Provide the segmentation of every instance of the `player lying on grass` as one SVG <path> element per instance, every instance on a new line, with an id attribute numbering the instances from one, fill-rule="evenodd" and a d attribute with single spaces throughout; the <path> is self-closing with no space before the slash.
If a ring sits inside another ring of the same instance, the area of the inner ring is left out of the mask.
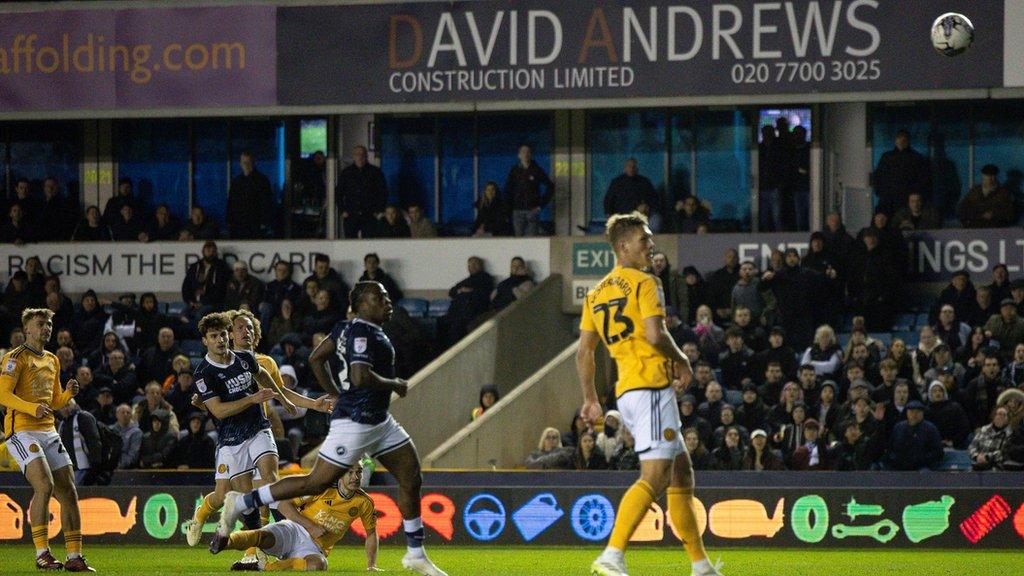
<path id="1" fill-rule="evenodd" d="M 327 557 L 336 543 L 345 535 L 354 521 L 360 519 L 366 533 L 365 548 L 368 571 L 380 571 L 376 566 L 378 539 L 375 529 L 376 516 L 372 500 L 359 488 L 362 475 L 362 465 L 356 464 L 338 480 L 337 487 L 328 489 L 317 496 L 309 496 L 278 502 L 278 510 L 287 519 L 259 529 L 235 532 L 227 536 L 216 534 L 210 551 L 215 554 L 225 549 L 243 550 L 257 546 L 263 553 L 259 554 L 258 569 L 319 571 L 327 569 Z M 277 561 L 266 563 L 266 553 L 278 557 Z"/>

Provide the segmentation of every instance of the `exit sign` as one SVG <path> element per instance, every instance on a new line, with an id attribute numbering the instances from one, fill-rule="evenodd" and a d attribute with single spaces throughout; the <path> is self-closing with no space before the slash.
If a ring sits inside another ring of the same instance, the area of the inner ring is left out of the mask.
<path id="1" fill-rule="evenodd" d="M 573 244 L 573 274 L 580 276 L 602 276 L 608 273 L 615 265 L 615 256 L 609 245 L 604 242 L 586 242 Z"/>

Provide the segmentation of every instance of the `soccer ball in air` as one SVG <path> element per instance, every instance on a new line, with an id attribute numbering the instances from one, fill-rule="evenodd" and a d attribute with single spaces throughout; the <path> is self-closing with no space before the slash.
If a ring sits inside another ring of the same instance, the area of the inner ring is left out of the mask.
<path id="1" fill-rule="evenodd" d="M 940 16 L 934 21 L 931 31 L 931 38 L 934 48 L 941 53 L 950 57 L 958 55 L 964 52 L 972 45 L 974 37 L 974 27 L 970 20 L 962 14 L 950 12 Z"/>

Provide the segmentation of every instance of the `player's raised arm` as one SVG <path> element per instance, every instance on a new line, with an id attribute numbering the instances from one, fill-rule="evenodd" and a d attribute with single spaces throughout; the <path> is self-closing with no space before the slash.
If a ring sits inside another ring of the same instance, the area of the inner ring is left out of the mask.
<path id="1" fill-rule="evenodd" d="M 337 396 L 338 392 L 331 379 L 325 367 L 329 359 L 335 348 L 335 341 L 328 337 L 322 340 L 314 349 L 310 354 L 308 365 L 321 388 L 330 395 Z"/>
<path id="2" fill-rule="evenodd" d="M 262 388 L 255 393 L 237 400 L 225 402 L 216 397 L 212 397 L 205 400 L 205 404 L 213 416 L 221 420 L 241 413 L 251 406 L 258 405 L 274 397 L 274 393 L 272 389 L 268 388 Z"/>
<path id="3" fill-rule="evenodd" d="M 262 389 L 270 389 L 275 393 L 275 397 L 284 407 L 292 415 L 296 414 L 296 403 L 287 396 L 284 392 L 285 388 L 277 383 L 268 370 L 261 366 L 256 378 L 259 385 Z"/>

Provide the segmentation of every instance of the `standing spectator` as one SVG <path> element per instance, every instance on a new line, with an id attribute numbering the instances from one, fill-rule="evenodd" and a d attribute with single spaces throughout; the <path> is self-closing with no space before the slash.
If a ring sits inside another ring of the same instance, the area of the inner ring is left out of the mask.
<path id="1" fill-rule="evenodd" d="M 743 469 L 744 451 L 745 447 L 743 446 L 741 436 L 737 427 L 731 426 L 726 431 L 721 445 L 714 450 L 712 454 L 715 464 L 715 469 L 725 471 L 737 471 Z"/>
<path id="2" fill-rule="evenodd" d="M 825 249 L 835 256 L 840 265 L 839 269 L 844 271 L 850 254 L 852 253 L 855 240 L 847 231 L 838 212 L 832 211 L 826 217 L 826 227 L 821 232 L 825 239 Z"/>
<path id="3" fill-rule="evenodd" d="M 1017 344 L 1024 343 L 1024 322 L 1018 314 L 1014 301 L 1010 298 L 1005 298 L 1000 304 L 1000 313 L 991 317 L 984 327 L 985 331 L 989 337 L 997 341 L 1004 359 L 1010 359 Z"/>
<path id="4" fill-rule="evenodd" d="M 563 448 L 560 434 L 557 429 L 549 427 L 544 429 L 540 438 L 537 448 L 527 456 L 525 463 L 527 469 L 573 469 L 573 453 L 571 448 Z"/>
<path id="5" fill-rule="evenodd" d="M 115 403 L 131 403 L 136 396 L 142 394 L 136 373 L 133 367 L 126 365 L 126 356 L 124 351 L 120 349 L 114 349 L 107 354 L 107 365 L 94 371 L 95 377 L 106 386 L 109 386 L 113 393 Z"/>
<path id="6" fill-rule="evenodd" d="M 734 326 L 726 330 L 725 337 L 727 349 L 720 354 L 719 363 L 721 370 L 721 384 L 737 401 L 740 396 L 741 381 L 752 376 L 751 366 L 754 354 L 752 350 L 745 345 L 743 332 L 741 328 Z"/>
<path id="7" fill-rule="evenodd" d="M 1006 381 L 1000 376 L 1000 362 L 998 356 L 994 354 L 988 354 L 984 359 L 980 374 L 968 383 L 963 396 L 964 406 L 970 417 L 973 427 L 979 427 L 984 423 L 996 405 L 999 395 L 1008 387 Z"/>
<path id="8" fill-rule="evenodd" d="M 436 230 L 432 222 L 425 216 L 422 205 L 414 202 L 407 205 L 408 221 L 411 237 L 416 239 L 433 238 L 437 236 Z"/>
<path id="9" fill-rule="evenodd" d="M 294 303 L 301 297 L 303 288 L 292 279 L 293 269 L 291 262 L 280 260 L 274 264 L 275 279 L 265 285 L 263 301 L 259 306 L 260 320 L 263 325 L 270 326 L 271 320 L 280 309 L 283 301 L 287 299 Z"/>
<path id="10" fill-rule="evenodd" d="M 992 316 L 999 313 L 999 302 L 993 301 L 991 288 L 987 286 L 978 286 L 975 291 L 975 296 L 974 301 L 967 305 L 965 311 L 959 318 L 970 326 L 975 327 L 984 326 Z"/>
<path id="11" fill-rule="evenodd" d="M 303 281 L 303 287 L 310 280 L 315 280 L 317 291 L 325 290 L 329 293 L 332 305 L 336 306 L 338 311 L 343 311 L 343 306 L 347 305 L 349 292 L 349 287 L 338 272 L 330 267 L 330 259 L 328 255 L 321 253 L 314 255 L 314 269 L 312 274 Z"/>
<path id="12" fill-rule="evenodd" d="M 886 152 L 881 157 L 874 173 L 874 188 L 878 201 L 878 209 L 890 216 L 900 207 L 906 205 L 909 194 L 916 192 L 922 194 L 927 201 L 931 187 L 929 161 L 910 146 L 910 133 L 906 130 L 899 130 L 896 135 L 894 149 Z"/>
<path id="13" fill-rule="evenodd" d="M 893 430 L 889 443 L 888 461 L 890 466 L 897 470 L 913 471 L 928 468 L 936 468 L 943 456 L 943 445 L 939 431 L 933 424 L 924 419 L 924 405 L 920 402 L 915 400 L 908 403 L 906 411 L 907 420 L 897 424 Z"/>
<path id="14" fill-rule="evenodd" d="M 185 421 L 190 413 L 195 409 L 191 402 L 192 396 L 197 392 L 194 388 L 194 376 L 189 367 L 176 372 L 165 397 L 177 421 Z"/>
<path id="15" fill-rule="evenodd" d="M 25 216 L 25 212 L 23 206 L 19 203 L 14 203 L 10 205 L 8 212 L 8 219 L 0 229 L 0 242 L 21 245 L 28 242 L 34 241 L 34 228 Z"/>
<path id="16" fill-rule="evenodd" d="M 375 222 L 383 213 L 388 200 L 388 193 L 386 180 L 380 168 L 368 162 L 368 150 L 362 145 L 353 148 L 353 162 L 339 173 L 336 191 L 336 203 L 341 208 L 345 237 L 350 239 L 372 236 Z"/>
<path id="17" fill-rule="evenodd" d="M 179 239 L 184 240 L 204 240 L 208 241 L 217 239 L 219 235 L 218 226 L 211 218 L 207 217 L 204 209 L 199 206 L 193 206 L 190 212 L 190 216 L 189 221 L 179 234 Z"/>
<path id="18" fill-rule="evenodd" d="M 87 208 L 85 214 L 85 218 L 78 223 L 72 234 L 71 238 L 73 241 L 86 242 L 107 242 L 113 240 L 113 235 L 108 225 L 101 220 L 99 209 L 94 205 Z"/>
<path id="19" fill-rule="evenodd" d="M 855 253 L 850 266 L 848 285 L 852 310 L 856 313 L 864 316 L 868 331 L 883 331 L 890 329 L 895 309 L 895 297 L 899 289 L 899 280 L 901 271 L 897 266 L 890 253 L 880 248 L 878 233 L 873 228 L 867 228 L 863 236 L 863 248 Z"/>
<path id="20" fill-rule="evenodd" d="M 119 404 L 116 409 L 116 422 L 111 426 L 112 430 L 121 436 L 122 442 L 122 449 L 117 468 L 122 469 L 131 469 L 137 466 L 142 443 L 143 433 L 132 417 L 132 411 L 128 404 Z"/>
<path id="21" fill-rule="evenodd" d="M 165 426 L 171 434 L 177 437 L 180 430 L 180 426 L 176 415 L 173 411 L 173 406 L 164 398 L 162 386 L 159 383 L 150 381 L 145 387 L 145 395 L 143 399 L 136 403 L 133 409 L 133 419 L 141 425 L 148 421 L 150 416 L 159 410 L 167 411 Z"/>
<path id="22" fill-rule="evenodd" d="M 685 266 L 682 271 L 682 275 L 686 292 L 686 304 L 683 308 L 683 300 L 680 298 L 680 308 L 679 313 L 682 318 L 686 318 L 688 323 L 693 323 L 697 322 L 697 310 L 703 306 L 710 310 L 711 297 L 709 291 L 708 285 L 699 272 L 694 266 Z"/>
<path id="23" fill-rule="evenodd" d="M 1003 391 L 999 396 L 997 400 L 997 406 L 1005 406 L 1008 411 L 1009 424 L 1015 428 L 1020 426 L 1024 421 L 1024 388 L 1018 387 L 1012 387 Z"/>
<path id="24" fill-rule="evenodd" d="M 396 302 L 404 298 L 404 293 L 399 287 L 396 281 L 380 267 L 380 257 L 375 253 L 369 253 L 364 256 L 364 271 L 359 280 L 360 282 L 367 281 L 374 281 L 382 284 L 392 301 Z"/>
<path id="25" fill-rule="evenodd" d="M 200 411 L 194 411 L 187 417 L 187 431 L 184 436 L 177 441 L 169 463 L 165 463 L 165 467 L 173 466 L 179 469 L 209 469 L 215 467 L 215 459 L 216 445 L 212 438 L 204 431 L 206 418 L 204 413 Z"/>
<path id="26" fill-rule="evenodd" d="M 991 228 L 1009 226 L 1017 220 L 1014 208 L 1014 199 L 1012 193 L 998 182 L 998 176 L 999 170 L 997 166 L 990 164 L 982 167 L 982 182 L 970 189 L 961 201 L 958 207 L 958 217 L 962 225 L 966 228 Z"/>
<path id="27" fill-rule="evenodd" d="M 932 311 L 932 320 L 934 321 L 936 311 L 940 311 L 943 305 L 950 305 L 959 319 L 965 319 L 977 302 L 976 290 L 966 271 L 962 270 L 954 273 L 948 285 L 940 292 L 937 302 Z M 987 315 L 981 323 L 982 324 L 989 319 Z M 960 342 L 957 346 L 961 345 L 965 342 Z"/>
<path id="28" fill-rule="evenodd" d="M 270 228 L 273 203 L 273 195 L 269 179 L 256 169 L 254 159 L 250 152 L 242 152 L 238 160 L 241 173 L 233 178 L 229 188 L 225 218 L 231 239 L 253 239 L 263 237 L 265 230 Z"/>
<path id="29" fill-rule="evenodd" d="M 965 323 L 960 321 L 957 313 L 953 305 L 949 304 L 943 304 L 940 309 L 937 323 L 934 325 L 933 330 L 940 341 L 947 345 L 951 351 L 957 350 L 968 343 L 971 332 L 971 327 Z"/>
<path id="30" fill-rule="evenodd" d="M 808 133 L 806 127 L 798 125 L 794 127 L 792 132 L 793 154 L 791 165 L 792 172 L 790 181 L 792 190 L 795 231 L 809 231 L 810 199 L 810 155 L 811 147 L 808 141 Z"/>
<path id="31" fill-rule="evenodd" d="M 1001 469 L 1003 457 L 1003 447 L 1007 442 L 1013 430 L 1009 422 L 1008 411 L 1006 407 L 1000 406 L 993 411 L 990 423 L 982 427 L 980 431 L 975 435 L 968 449 L 973 469 L 979 471 L 994 469 Z"/>
<path id="32" fill-rule="evenodd" d="M 468 328 L 475 318 L 486 311 L 490 304 L 490 295 L 494 288 L 494 280 L 484 269 L 483 260 L 478 257 L 474 256 L 468 259 L 467 266 L 469 276 L 458 283 L 449 290 L 449 297 L 452 301 L 448 311 L 438 322 L 438 338 L 441 344 L 446 349 L 466 335 Z"/>
<path id="33" fill-rule="evenodd" d="M 176 434 L 172 434 L 168 428 L 169 412 L 160 408 L 152 412 L 149 419 L 150 431 L 145 434 L 141 443 L 139 468 L 164 468 L 172 465 L 172 456 L 177 439 Z"/>
<path id="34" fill-rule="evenodd" d="M 104 224 L 111 226 L 121 218 L 121 208 L 126 205 L 130 205 L 134 208 L 138 208 L 133 193 L 133 182 L 131 178 L 125 177 L 121 177 L 118 181 L 117 193 L 109 199 L 104 208 L 102 219 Z"/>
<path id="35" fill-rule="evenodd" d="M 490 297 L 492 310 L 497 312 L 509 306 L 516 301 L 526 296 L 535 286 L 531 273 L 522 257 L 517 256 L 512 258 L 510 265 L 510 276 L 498 283 Z"/>
<path id="36" fill-rule="evenodd" d="M 756 325 L 760 323 L 766 304 L 764 297 L 764 291 L 761 286 L 757 270 L 753 262 L 745 261 L 739 267 L 739 277 L 732 290 L 731 297 L 731 307 L 735 309 L 741 306 L 748 309 Z"/>
<path id="37" fill-rule="evenodd" d="M 1011 298 L 1011 284 L 1007 267 L 1005 263 L 998 263 L 993 267 L 992 274 L 992 282 L 988 286 L 991 292 L 992 301 L 997 304 L 1007 298 Z"/>
<path id="38" fill-rule="evenodd" d="M 172 372 L 172 359 L 183 353 L 176 343 L 173 329 L 165 327 L 158 331 L 157 344 L 148 348 L 142 353 L 137 371 L 140 380 L 147 383 L 152 381 L 163 382 Z"/>
<path id="39" fill-rule="evenodd" d="M 159 304 L 154 293 L 146 292 L 141 295 L 139 308 L 136 313 L 135 318 L 136 331 L 135 338 L 141 349 L 157 341 L 161 328 L 170 327 L 170 319 L 160 312 Z"/>
<path id="40" fill-rule="evenodd" d="M 816 273 L 801 266 L 799 254 L 794 248 L 786 249 L 784 265 L 780 271 L 769 270 L 762 275 L 762 285 L 773 292 L 780 322 L 793 346 L 799 348 L 806 346 L 814 330 L 814 318 L 816 314 L 813 295 L 820 289 L 821 277 Z"/>
<path id="41" fill-rule="evenodd" d="M 160 204 L 156 209 L 147 229 L 147 233 L 148 241 L 152 242 L 159 241 L 173 241 L 178 239 L 180 235 L 181 227 L 177 221 L 170 213 L 169 207 L 165 204 Z"/>
<path id="42" fill-rule="evenodd" d="M 760 231 L 770 232 L 783 230 L 783 209 L 784 205 L 783 192 L 789 192 L 788 182 L 789 178 L 788 171 L 790 167 L 792 154 L 788 138 L 789 134 L 776 134 L 774 127 L 767 125 L 761 127 L 761 141 L 759 145 L 759 166 L 758 179 Z"/>
<path id="43" fill-rule="evenodd" d="M 74 373 L 74 377 L 79 384 L 80 389 L 75 398 L 81 408 L 93 413 L 98 406 L 97 398 L 99 394 L 99 390 L 94 379 L 92 371 L 88 366 L 77 366 Z"/>
<path id="44" fill-rule="evenodd" d="M 770 448 L 767 443 L 767 433 L 762 429 L 756 429 L 751 434 L 750 446 L 745 455 L 743 465 L 743 470 L 761 471 L 766 470 L 784 470 L 783 461 Z"/>
<path id="45" fill-rule="evenodd" d="M 556 186 L 547 174 L 532 158 L 532 147 L 523 143 L 518 150 L 518 162 L 511 168 L 505 184 L 505 193 L 511 201 L 513 226 L 516 236 L 538 236 L 540 232 L 539 219 L 542 208 L 549 203 L 554 196 Z M 546 189 L 546 193 L 542 195 L 540 189 L 543 185 Z"/>
<path id="46" fill-rule="evenodd" d="M 833 470 L 842 471 L 858 471 L 869 470 L 873 460 L 870 453 L 869 439 L 863 435 L 859 424 L 854 420 L 849 420 L 844 423 L 841 440 L 834 446 L 827 449 L 827 458 Z"/>
<path id="47" fill-rule="evenodd" d="M 723 267 L 711 273 L 707 280 L 714 313 L 717 321 L 721 322 L 728 321 L 732 314 L 731 307 L 732 290 L 739 279 L 739 264 L 738 253 L 735 249 L 731 248 L 725 252 L 725 262 Z"/>
<path id="48" fill-rule="evenodd" d="M 928 421 L 933 423 L 939 431 L 944 445 L 959 449 L 966 449 L 972 429 L 968 416 L 960 404 L 954 400 L 950 400 L 946 389 L 942 382 L 936 380 L 931 383 L 928 389 L 929 403 L 925 416 Z"/>
<path id="49" fill-rule="evenodd" d="M 665 305 L 676 309 L 683 323 L 688 323 L 690 319 L 688 297 L 688 291 L 682 276 L 673 270 L 664 252 L 655 252 L 652 258 L 652 271 L 661 281 L 665 297 Z"/>
<path id="50" fill-rule="evenodd" d="M 131 204 L 126 204 L 121 207 L 119 218 L 115 220 L 111 226 L 112 235 L 114 240 L 123 242 L 127 241 L 136 242 L 134 241 L 144 242 L 148 241 L 144 225 L 135 213 L 134 208 Z"/>
<path id="51" fill-rule="evenodd" d="M 51 176 L 45 179 L 43 183 L 43 199 L 38 208 L 38 212 L 34 217 L 34 225 L 38 228 L 37 239 L 41 241 L 63 241 L 68 239 L 70 230 L 76 219 L 75 209 L 59 191 L 59 185 L 57 179 Z"/>
<path id="52" fill-rule="evenodd" d="M 622 425 L 618 432 L 617 450 L 611 458 L 609 468 L 616 470 L 640 470 L 640 462 L 635 450 L 635 439 L 626 427 Z M 709 469 L 707 468 L 697 468 L 698 464 L 706 462 L 709 460 L 706 450 L 705 451 L 702 446 L 697 449 L 691 450 L 690 453 L 695 469 Z"/>
<path id="53" fill-rule="evenodd" d="M 34 306 L 37 298 L 30 292 L 28 274 L 23 270 L 19 270 L 13 274 L 0 302 L 0 310 L 10 319 L 12 324 L 20 324 L 20 318 L 23 310 Z M 21 327 L 17 325 L 14 329 L 18 330 Z"/>
<path id="54" fill-rule="evenodd" d="M 701 226 L 707 226 L 711 218 L 710 212 L 706 206 L 694 195 L 690 195 L 677 202 L 675 213 L 675 221 L 674 228 L 676 232 L 683 234 L 696 234 Z"/>
<path id="55" fill-rule="evenodd" d="M 658 232 L 662 229 L 661 202 L 653 185 L 648 178 L 638 173 L 638 161 L 634 158 L 628 158 L 625 163 L 623 173 L 613 179 L 609 185 L 604 200 L 604 207 L 606 218 L 616 214 L 627 214 L 637 211 L 650 213 L 649 222 L 652 231 Z"/>
<path id="56" fill-rule="evenodd" d="M 225 261 L 218 256 L 218 249 L 216 243 L 212 241 L 206 241 L 202 248 L 202 258 L 188 267 L 181 289 L 182 299 L 188 306 L 195 321 L 209 313 L 220 309 L 224 304 L 227 286 L 231 273 Z"/>
<path id="57" fill-rule="evenodd" d="M 230 309 L 239 309 L 244 303 L 250 311 L 257 311 L 264 296 L 264 283 L 249 273 L 248 265 L 240 259 L 233 264 L 233 276 L 228 280 L 225 295 L 225 308 Z"/>
<path id="58" fill-rule="evenodd" d="M 58 431 L 62 443 L 71 459 L 74 468 L 76 485 L 92 485 L 96 483 L 99 466 L 101 462 L 101 443 L 95 417 L 88 412 L 81 410 L 73 398 L 60 410 L 61 420 Z"/>
<path id="59" fill-rule="evenodd" d="M 477 214 L 473 227 L 473 236 L 508 236 L 512 234 L 511 215 L 507 204 L 499 193 L 498 186 L 494 181 L 488 181 L 485 186 L 483 194 L 477 201 L 475 206 Z"/>
<path id="60" fill-rule="evenodd" d="M 907 205 L 897 210 L 893 218 L 893 227 L 898 231 L 929 230 L 941 228 L 941 220 L 938 212 L 933 205 L 924 203 L 922 195 L 918 192 L 913 192 L 908 196 Z"/>
<path id="61" fill-rule="evenodd" d="M 412 235 L 410 229 L 403 216 L 397 207 L 393 205 L 387 205 L 384 210 L 383 217 L 376 222 L 373 237 L 380 238 L 408 238 Z"/>

